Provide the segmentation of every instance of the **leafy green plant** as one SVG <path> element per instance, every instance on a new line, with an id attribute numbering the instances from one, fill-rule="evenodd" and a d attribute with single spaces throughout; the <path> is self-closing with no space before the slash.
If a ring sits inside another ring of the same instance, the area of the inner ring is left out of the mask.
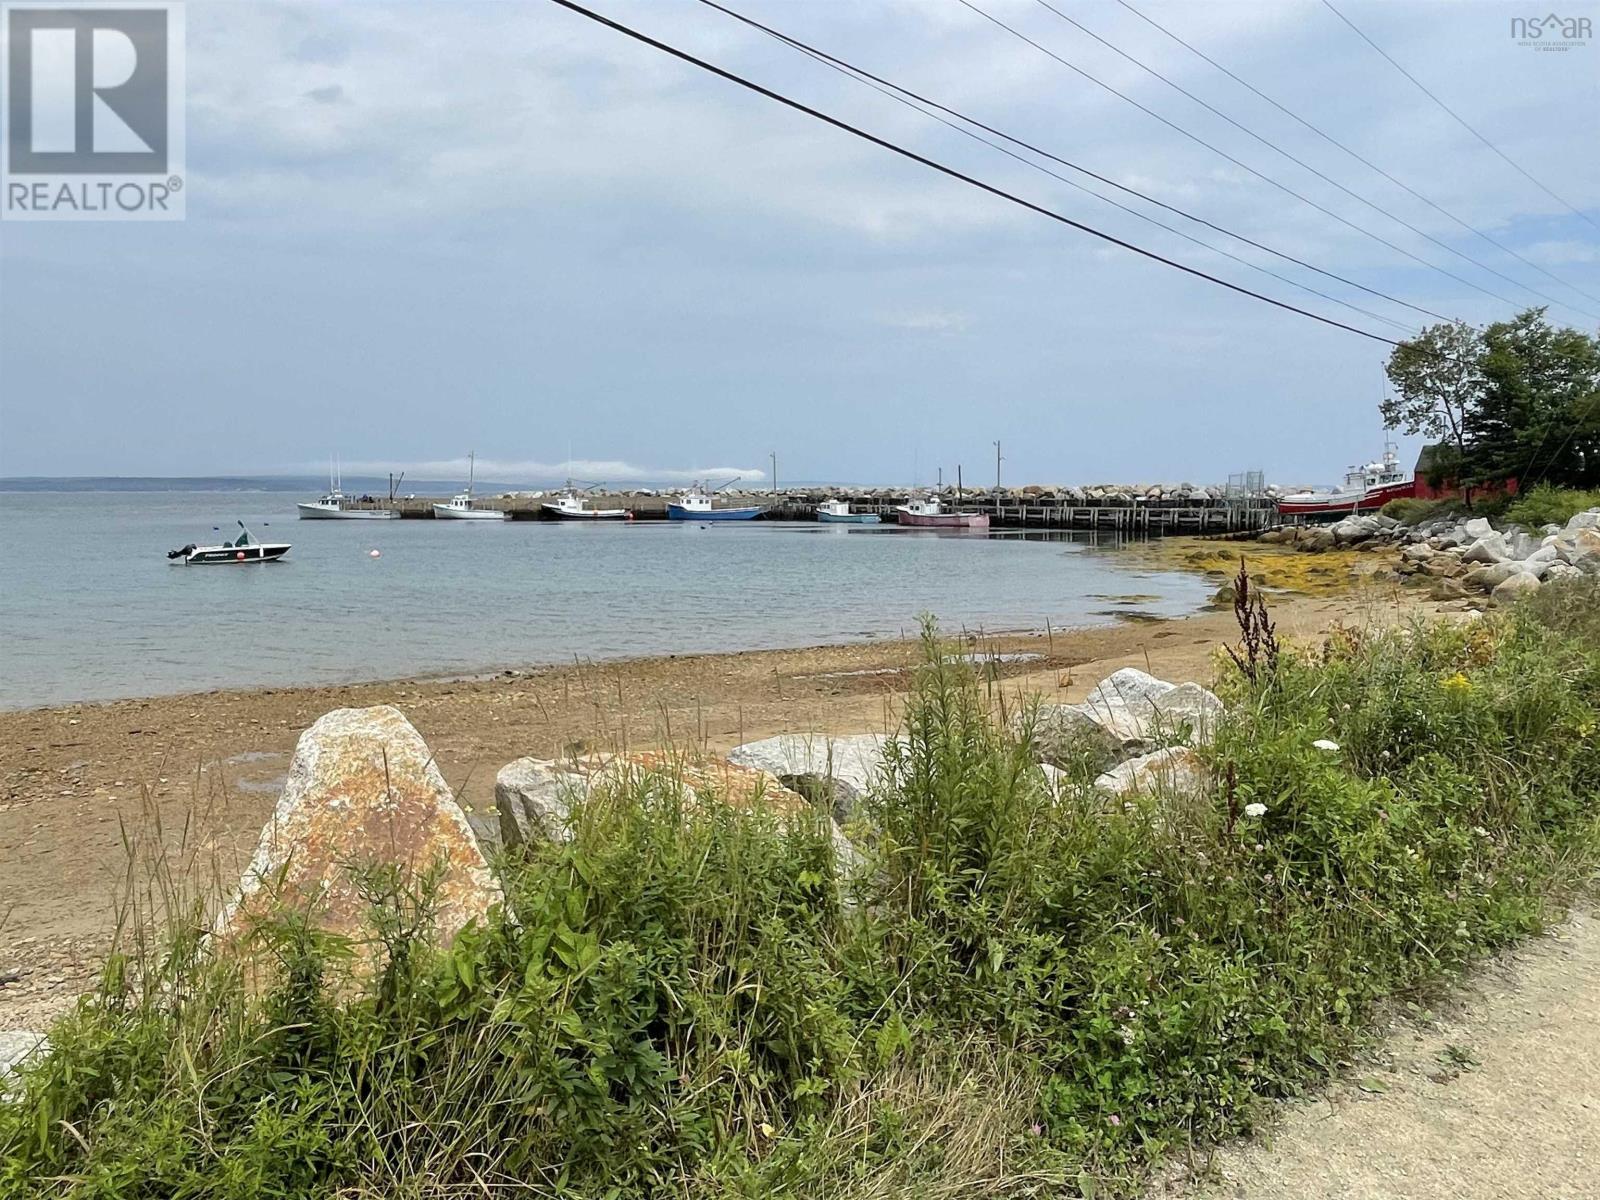
<path id="1" fill-rule="evenodd" d="M 1546 524 L 1564 525 L 1577 513 L 1600 507 L 1600 490 L 1585 490 L 1555 487 L 1549 484 L 1540 484 L 1511 503 L 1505 514 L 1506 520 L 1535 530 Z"/>

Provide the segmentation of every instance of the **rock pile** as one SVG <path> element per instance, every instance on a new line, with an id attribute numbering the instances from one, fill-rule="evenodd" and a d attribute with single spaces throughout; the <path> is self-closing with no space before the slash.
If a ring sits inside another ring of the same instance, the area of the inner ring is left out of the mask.
<path id="1" fill-rule="evenodd" d="M 1330 526 L 1277 529 L 1262 535 L 1260 541 L 1292 545 L 1311 552 L 1345 546 L 1372 548 L 1400 547 L 1400 561 L 1395 569 L 1400 576 L 1429 580 L 1435 597 L 1445 599 L 1487 594 L 1490 603 L 1503 604 L 1550 581 L 1582 575 L 1600 575 L 1600 508 L 1576 514 L 1564 526 L 1546 525 L 1535 533 L 1513 525 L 1497 531 L 1487 518 L 1442 517 L 1407 526 L 1379 514 L 1352 515 Z"/>
<path id="2" fill-rule="evenodd" d="M 1196 683 L 1172 684 L 1135 668 L 1123 668 L 1099 683 L 1080 704 L 1041 706 L 1034 715 L 1020 714 L 1015 720 L 1019 730 L 1032 720 L 1035 749 L 1046 765 L 1063 769 L 1088 768 L 1099 772 L 1094 787 L 1117 797 L 1147 792 L 1189 796 L 1203 792 L 1208 784 L 1205 767 L 1192 747 L 1209 744 L 1224 710 L 1219 698 Z"/>
<path id="3" fill-rule="evenodd" d="M 571 807 L 597 789 L 641 784 L 666 790 L 691 806 L 705 796 L 736 808 L 760 807 L 792 816 L 811 807 L 805 797 L 785 786 L 773 772 L 733 761 L 701 756 L 678 756 L 655 752 L 620 755 L 593 755 L 561 762 L 531 758 L 518 759 L 501 769 L 496 776 L 495 797 L 499 826 L 491 832 L 479 826 L 480 838 L 508 849 L 571 838 Z"/>

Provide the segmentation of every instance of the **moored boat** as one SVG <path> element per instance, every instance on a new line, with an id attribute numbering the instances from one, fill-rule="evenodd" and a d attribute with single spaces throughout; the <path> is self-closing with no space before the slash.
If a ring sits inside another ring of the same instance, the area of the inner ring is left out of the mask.
<path id="1" fill-rule="evenodd" d="M 281 559 L 291 548 L 289 543 L 259 542 L 252 538 L 242 522 L 238 523 L 242 532 L 238 539 L 211 546 L 199 546 L 192 543 L 167 553 L 173 565 L 232 565 L 271 562 Z"/>
<path id="2" fill-rule="evenodd" d="M 904 526 L 921 527 L 976 529 L 988 529 L 990 522 L 988 514 L 966 511 L 946 512 L 937 498 L 929 496 L 909 500 L 907 504 L 895 507 L 897 524 Z"/>
<path id="3" fill-rule="evenodd" d="M 585 500 L 569 480 L 565 488 L 554 501 L 543 503 L 542 510 L 547 517 L 560 520 L 626 520 L 632 515 L 624 508 L 594 509 L 588 508 Z"/>
<path id="4" fill-rule="evenodd" d="M 342 491 L 341 473 L 336 459 L 330 462 L 329 491 L 315 502 L 297 502 L 298 516 L 303 519 L 381 520 L 398 518 L 401 514 L 393 508 L 353 508 L 348 506 L 353 502 Z"/>
<path id="5" fill-rule="evenodd" d="M 511 515 L 507 511 L 474 507 L 472 492 L 475 469 L 475 454 L 469 453 L 469 477 L 465 490 L 445 503 L 432 505 L 435 519 L 451 519 L 506 520 Z"/>
<path id="6" fill-rule="evenodd" d="M 878 524 L 881 518 L 876 513 L 853 513 L 847 500 L 828 500 L 817 505 L 816 514 L 817 520 L 822 523 Z"/>
<path id="7" fill-rule="evenodd" d="M 676 501 L 669 502 L 667 506 L 667 517 L 672 520 L 717 521 L 732 521 L 753 519 L 764 510 L 758 506 L 745 506 L 718 508 L 714 507 L 712 494 L 696 485 L 680 494 Z"/>
<path id="8" fill-rule="evenodd" d="M 1390 501 L 1414 497 L 1416 483 L 1414 478 L 1408 478 L 1400 468 L 1393 445 L 1387 443 L 1382 460 L 1350 468 L 1341 487 L 1329 490 L 1299 492 L 1282 497 L 1277 505 L 1280 516 L 1306 517 L 1344 515 L 1360 511 L 1375 511 Z"/>

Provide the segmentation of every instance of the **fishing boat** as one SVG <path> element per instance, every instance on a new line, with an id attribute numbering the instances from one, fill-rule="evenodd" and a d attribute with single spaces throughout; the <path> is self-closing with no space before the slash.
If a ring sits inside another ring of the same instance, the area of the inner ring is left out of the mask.
<path id="1" fill-rule="evenodd" d="M 1278 502 L 1279 516 L 1292 517 L 1341 516 L 1360 511 L 1375 511 L 1393 499 L 1411 498 L 1415 495 L 1416 480 L 1406 475 L 1399 465 L 1393 443 L 1386 443 L 1382 459 L 1348 469 L 1342 486 L 1336 489 L 1295 493 L 1282 497 Z"/>
<path id="2" fill-rule="evenodd" d="M 572 481 L 568 480 L 565 489 L 558 494 L 555 500 L 543 503 L 542 509 L 546 516 L 558 520 L 627 520 L 632 515 L 624 508 L 589 509 L 584 498 L 575 488 Z"/>
<path id="3" fill-rule="evenodd" d="M 901 526 L 970 529 L 988 529 L 991 520 L 987 514 L 967 511 L 946 512 L 937 498 L 930 496 L 910 499 L 907 504 L 896 507 L 896 521 Z"/>
<path id="4" fill-rule="evenodd" d="M 314 502 L 298 502 L 297 507 L 299 519 L 383 520 L 399 518 L 400 513 L 391 507 L 385 508 L 356 508 L 348 507 L 352 502 L 342 491 L 342 476 L 337 459 L 330 461 L 329 492 Z"/>
<path id="5" fill-rule="evenodd" d="M 748 506 L 715 508 L 713 501 L 714 494 L 697 485 L 681 493 L 676 501 L 670 501 L 667 506 L 667 515 L 670 520 L 717 521 L 733 521 L 753 519 L 764 510 L 759 506 Z"/>
<path id="6" fill-rule="evenodd" d="M 237 540 L 212 546 L 201 546 L 191 543 L 181 548 L 169 551 L 167 556 L 173 565 L 231 565 L 272 562 L 281 559 L 291 548 L 289 543 L 259 542 L 252 538 L 242 521 L 238 523 L 242 532 Z"/>
<path id="7" fill-rule="evenodd" d="M 474 507 L 472 493 L 475 470 L 475 455 L 469 452 L 469 477 L 465 490 L 459 493 L 446 503 L 437 503 L 432 506 L 435 519 L 507 520 L 510 515 L 507 511 Z"/>
<path id="8" fill-rule="evenodd" d="M 881 521 L 876 513 L 853 513 L 847 500 L 828 500 L 817 505 L 816 516 L 818 521 L 825 523 L 877 524 Z"/>

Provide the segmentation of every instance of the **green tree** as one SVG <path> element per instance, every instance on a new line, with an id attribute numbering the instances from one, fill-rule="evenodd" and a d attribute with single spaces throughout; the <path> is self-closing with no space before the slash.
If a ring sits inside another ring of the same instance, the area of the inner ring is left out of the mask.
<path id="1" fill-rule="evenodd" d="M 1386 367 L 1386 375 L 1396 391 L 1379 405 L 1387 429 L 1401 428 L 1406 434 L 1425 434 L 1448 446 L 1450 452 L 1440 456 L 1441 474 L 1463 480 L 1468 456 L 1468 421 L 1481 397 L 1484 380 L 1479 364 L 1484 350 L 1479 332 L 1460 321 L 1435 324 L 1394 348 Z"/>
<path id="2" fill-rule="evenodd" d="M 1509 320 L 1490 325 L 1482 334 L 1481 392 L 1467 414 L 1465 434 L 1473 473 L 1482 479 L 1517 479 L 1525 489 L 1540 481 L 1573 488 L 1600 484 L 1600 341 L 1576 329 L 1552 327 L 1541 308 L 1528 310 Z"/>

